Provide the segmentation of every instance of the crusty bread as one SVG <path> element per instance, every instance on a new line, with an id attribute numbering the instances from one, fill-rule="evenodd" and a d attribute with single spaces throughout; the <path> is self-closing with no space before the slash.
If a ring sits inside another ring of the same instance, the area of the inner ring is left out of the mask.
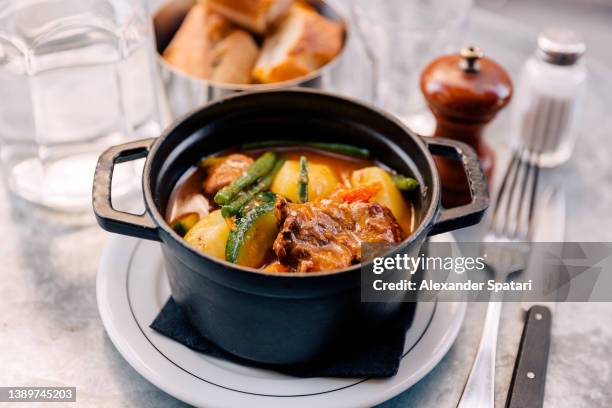
<path id="1" fill-rule="evenodd" d="M 306 75 L 316 70 L 330 61 L 339 53 L 343 45 L 343 28 L 341 24 L 332 21 L 320 15 L 309 7 L 297 3 L 292 6 L 288 16 L 281 23 L 275 32 L 265 39 L 262 51 L 256 63 L 252 74 L 255 80 L 262 83 L 269 83 L 290 80 Z"/>
<path id="2" fill-rule="evenodd" d="M 217 44 L 212 53 L 212 71 L 210 79 L 220 83 L 243 84 L 247 84 L 251 83 L 251 72 L 259 54 L 259 48 L 250 34 L 242 30 L 236 30 Z"/>
<path id="3" fill-rule="evenodd" d="M 207 0 L 208 4 L 216 11 L 235 23 L 259 34 L 265 33 L 280 19 L 286 15 L 294 0 Z"/>
<path id="4" fill-rule="evenodd" d="M 230 33 L 233 29 L 231 22 L 211 9 L 204 3 L 197 3 L 191 8 L 173 39 L 163 53 L 164 60 L 187 74 L 206 79 L 210 76 L 212 70 L 211 59 L 211 54 L 215 45 Z"/>

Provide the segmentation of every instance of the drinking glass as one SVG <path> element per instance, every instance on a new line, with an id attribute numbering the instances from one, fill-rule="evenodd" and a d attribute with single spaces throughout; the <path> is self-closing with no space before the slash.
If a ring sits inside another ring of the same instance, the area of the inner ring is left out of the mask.
<path id="1" fill-rule="evenodd" d="M 352 0 L 352 14 L 360 33 L 367 45 L 375 65 L 376 94 L 375 98 L 376 104 L 408 121 L 423 113 L 425 109 L 425 102 L 420 91 L 419 80 L 422 69 L 437 56 L 457 50 L 460 45 L 461 33 L 473 0 Z"/>
<path id="2" fill-rule="evenodd" d="M 151 27 L 143 1 L 131 0 L 0 0 L 0 93 L 3 102 L 0 106 L 0 164 L 10 190 L 29 201 L 56 209 L 67 210 L 89 209 L 91 205 L 91 186 L 97 157 L 107 147 L 132 139 L 156 136 L 160 130 L 158 105 L 152 51 Z M 118 195 L 131 189 L 137 178 L 130 172 L 121 172 L 125 176 L 115 181 Z"/>

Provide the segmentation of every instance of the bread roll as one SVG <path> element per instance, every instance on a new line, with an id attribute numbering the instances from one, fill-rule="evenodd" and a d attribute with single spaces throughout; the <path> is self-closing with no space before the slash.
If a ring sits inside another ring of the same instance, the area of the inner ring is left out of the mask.
<path id="1" fill-rule="evenodd" d="M 259 48 L 249 33 L 242 30 L 237 30 L 217 44 L 212 54 L 212 71 L 210 79 L 220 83 L 243 84 L 249 84 L 251 81 L 251 72 L 259 54 Z"/>
<path id="2" fill-rule="evenodd" d="M 259 34 L 265 33 L 280 19 L 287 13 L 294 0 L 207 0 L 209 5 L 216 11 L 235 23 Z"/>
<path id="3" fill-rule="evenodd" d="M 316 70 L 330 61 L 339 53 L 343 45 L 343 28 L 341 24 L 332 21 L 320 15 L 312 9 L 298 3 L 292 6 L 289 14 L 272 35 L 266 38 L 261 52 L 252 74 L 256 81 L 263 83 L 279 82 L 294 79 L 308 74 Z"/>
<path id="4" fill-rule="evenodd" d="M 212 69 L 211 54 L 215 45 L 230 33 L 233 29 L 232 24 L 225 18 L 211 9 L 205 3 L 197 3 L 190 10 L 170 43 L 163 53 L 163 57 L 169 64 L 190 75 L 206 79 L 210 76 Z"/>

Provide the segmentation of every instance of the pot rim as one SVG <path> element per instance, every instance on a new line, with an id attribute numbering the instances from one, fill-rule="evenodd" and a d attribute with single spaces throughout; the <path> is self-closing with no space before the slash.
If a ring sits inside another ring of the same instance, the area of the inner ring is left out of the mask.
<path id="1" fill-rule="evenodd" d="M 234 84 L 216 81 L 197 77 L 186 73 L 166 61 L 155 46 L 155 59 L 163 68 L 175 75 L 191 82 L 197 83 L 203 86 L 208 86 L 228 91 L 238 91 L 242 92 L 255 91 L 264 91 L 291 88 L 318 78 L 324 73 L 329 71 L 339 64 L 340 59 L 346 54 L 347 45 L 352 37 L 351 29 L 346 15 L 339 11 L 337 6 L 331 0 L 306 0 L 309 2 L 318 2 L 328 7 L 337 17 L 337 21 L 344 27 L 344 36 L 342 46 L 337 55 L 329 62 L 310 73 L 294 79 L 264 84 Z M 169 1 L 166 1 L 159 6 L 152 15 L 153 25 L 153 36 L 157 39 L 157 31 L 154 22 L 155 18 L 161 9 Z"/>
<path id="2" fill-rule="evenodd" d="M 269 277 L 298 278 L 311 278 L 334 275 L 357 271 L 373 262 L 360 263 L 346 268 L 327 271 L 286 273 L 278 272 L 268 272 L 258 269 L 239 265 L 204 254 L 191 246 L 170 227 L 154 202 L 151 187 L 151 165 L 162 143 L 179 125 L 193 117 L 196 113 L 214 106 L 225 104 L 233 99 L 246 98 L 262 93 L 271 94 L 292 93 L 297 95 L 306 94 L 338 99 L 361 107 L 370 110 L 401 128 L 404 133 L 415 140 L 432 171 L 432 187 L 428 192 L 431 196 L 430 204 L 419 223 L 418 227 L 404 240 L 380 256 L 385 256 L 399 249 L 403 249 L 414 242 L 430 228 L 439 210 L 441 189 L 440 180 L 433 158 L 426 145 L 420 136 L 413 132 L 397 117 L 374 106 L 353 98 L 330 92 L 303 88 L 294 88 L 265 91 L 244 92 L 218 99 L 208 104 L 194 110 L 178 118 L 162 132 L 152 145 L 146 158 L 142 178 L 143 193 L 146 210 L 153 220 L 157 227 L 161 229 L 184 249 L 203 258 L 207 261 L 216 263 L 223 267 Z M 390 142 L 397 146 L 395 142 Z"/>

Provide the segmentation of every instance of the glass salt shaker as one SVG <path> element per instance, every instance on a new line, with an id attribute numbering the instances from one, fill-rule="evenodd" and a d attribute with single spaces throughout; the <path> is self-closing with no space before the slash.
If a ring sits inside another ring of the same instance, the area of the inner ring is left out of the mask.
<path id="1" fill-rule="evenodd" d="M 521 146 L 527 146 L 530 153 L 537 156 L 539 165 L 546 167 L 555 167 L 565 162 L 571 157 L 575 140 L 575 133 L 573 127 L 587 77 L 587 69 L 582 58 L 587 46 L 576 32 L 565 29 L 554 28 L 543 31 L 538 38 L 538 47 L 536 53 L 526 61 L 523 67 L 516 93 L 516 101 L 513 113 L 513 134 L 519 138 Z"/>

